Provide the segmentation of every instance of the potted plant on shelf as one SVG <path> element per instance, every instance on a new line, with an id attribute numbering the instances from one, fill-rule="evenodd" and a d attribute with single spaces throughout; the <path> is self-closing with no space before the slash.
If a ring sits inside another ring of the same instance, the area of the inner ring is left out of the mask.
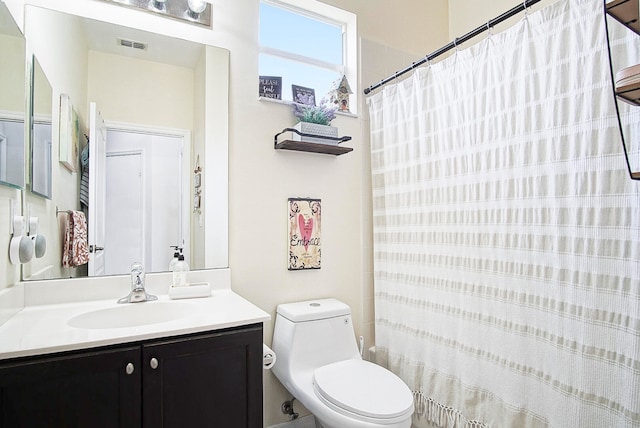
<path id="1" fill-rule="evenodd" d="M 317 136 L 315 137 L 305 136 L 301 136 L 295 133 L 293 135 L 294 141 L 305 141 L 324 144 L 338 144 L 338 128 L 330 125 L 331 122 L 336 116 L 337 105 L 328 103 L 325 99 L 321 100 L 318 106 L 316 106 L 312 95 L 298 94 L 292 105 L 293 109 L 293 114 L 300 120 L 293 128 L 304 134 Z M 336 138 L 336 140 L 327 139 L 322 137 L 327 137 Z"/>

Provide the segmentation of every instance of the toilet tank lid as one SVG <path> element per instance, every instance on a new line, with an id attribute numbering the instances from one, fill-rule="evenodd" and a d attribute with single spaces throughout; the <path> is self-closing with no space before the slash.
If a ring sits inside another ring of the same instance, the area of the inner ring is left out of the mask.
<path id="1" fill-rule="evenodd" d="M 339 300 L 331 298 L 332 299 L 309 300 L 309 301 L 281 304 L 277 306 L 277 314 L 282 316 L 293 322 L 300 322 L 325 319 L 347 315 L 351 313 L 349 306 Z"/>

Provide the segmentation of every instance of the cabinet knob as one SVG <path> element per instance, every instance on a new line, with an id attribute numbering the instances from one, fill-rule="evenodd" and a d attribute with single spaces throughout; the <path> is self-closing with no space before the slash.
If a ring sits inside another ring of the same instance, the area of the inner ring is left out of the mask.
<path id="1" fill-rule="evenodd" d="M 150 363 L 150 367 L 153 369 L 157 369 L 159 364 L 157 359 L 154 357 L 155 358 L 151 358 Z"/>
<path id="2" fill-rule="evenodd" d="M 133 363 L 129 363 L 126 365 L 126 369 L 125 369 L 127 374 L 130 375 L 134 372 L 135 368 Z"/>

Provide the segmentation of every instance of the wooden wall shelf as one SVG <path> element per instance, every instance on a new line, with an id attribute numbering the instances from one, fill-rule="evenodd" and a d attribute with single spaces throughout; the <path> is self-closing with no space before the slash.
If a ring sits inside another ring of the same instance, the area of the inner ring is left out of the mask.
<path id="1" fill-rule="evenodd" d="M 338 145 L 343 142 L 351 140 L 351 136 L 346 136 L 338 138 L 322 137 L 331 143 L 324 144 L 320 143 L 315 143 L 304 141 L 298 141 L 289 139 L 278 142 L 278 137 L 287 132 L 292 132 L 298 134 L 302 139 L 306 137 L 311 137 L 311 135 L 302 133 L 295 129 L 291 128 L 286 128 L 282 131 L 274 136 L 274 149 L 279 150 L 288 150 L 335 155 L 341 155 L 353 151 L 353 148 Z M 319 137 L 314 135 L 314 139 Z"/>
<path id="2" fill-rule="evenodd" d="M 609 62 L 611 77 L 611 81 L 615 98 L 619 129 L 626 162 L 629 174 L 632 180 L 640 180 L 640 171 L 633 171 L 630 164 L 625 138 L 619 111 L 618 100 L 621 100 L 636 106 L 640 106 L 640 79 L 637 79 L 638 74 L 638 65 L 626 68 L 619 71 L 614 79 L 613 62 L 611 56 L 611 51 L 609 45 Z M 627 28 L 640 36 L 640 0 L 613 0 L 604 4 L 606 13 Z M 607 20 L 605 18 L 605 26 L 607 34 L 607 43 L 610 44 Z"/>
<path id="3" fill-rule="evenodd" d="M 276 144 L 274 148 L 284 150 L 302 151 L 307 152 L 340 155 L 353 151 L 353 148 L 339 146 L 337 145 L 332 145 L 306 142 L 302 141 L 285 140 Z"/>
<path id="4" fill-rule="evenodd" d="M 618 97 L 631 104 L 636 106 L 640 106 L 640 82 L 639 82 L 623 86 L 619 86 L 615 88 L 616 94 Z"/>

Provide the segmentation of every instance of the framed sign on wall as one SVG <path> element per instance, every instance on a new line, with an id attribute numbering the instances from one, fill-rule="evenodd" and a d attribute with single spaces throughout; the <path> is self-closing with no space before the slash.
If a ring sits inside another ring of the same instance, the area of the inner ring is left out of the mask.
<path id="1" fill-rule="evenodd" d="M 60 97 L 59 152 L 59 162 L 72 173 L 77 171 L 79 137 L 80 133 L 78 116 L 70 100 L 69 96 L 61 93 Z"/>
<path id="2" fill-rule="evenodd" d="M 321 200 L 308 198 L 288 198 L 288 270 L 320 269 L 321 265 Z"/>

